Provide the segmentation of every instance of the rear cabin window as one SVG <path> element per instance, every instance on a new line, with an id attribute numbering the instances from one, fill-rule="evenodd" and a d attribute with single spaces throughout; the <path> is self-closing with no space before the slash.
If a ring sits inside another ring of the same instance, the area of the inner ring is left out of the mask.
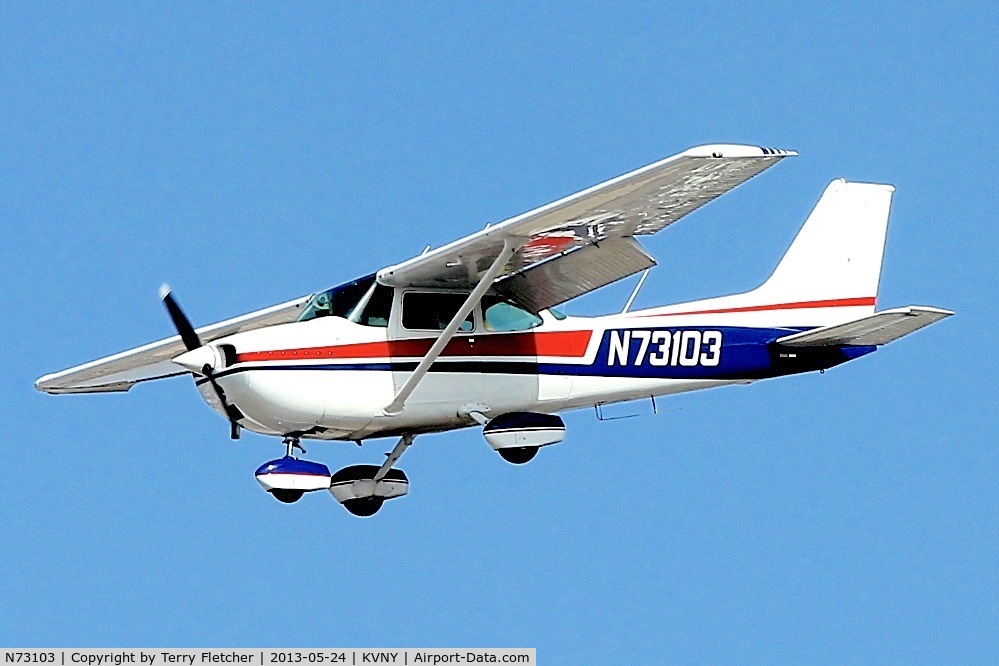
<path id="1" fill-rule="evenodd" d="M 411 292 L 404 294 L 402 320 L 404 328 L 412 330 L 443 330 L 458 311 L 467 298 L 468 294 L 456 293 L 432 293 Z M 459 327 L 459 332 L 469 332 L 474 330 L 473 314 L 471 311 Z"/>

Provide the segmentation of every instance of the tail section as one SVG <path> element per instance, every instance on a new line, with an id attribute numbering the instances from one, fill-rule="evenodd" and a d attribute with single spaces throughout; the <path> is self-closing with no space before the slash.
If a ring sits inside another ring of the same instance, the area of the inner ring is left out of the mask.
<path id="1" fill-rule="evenodd" d="M 802 327 L 835 325 L 873 315 L 877 295 L 893 186 L 884 184 L 852 183 L 839 179 L 830 183 L 777 267 L 764 284 L 750 292 L 648 310 L 637 316 L 676 315 L 718 315 L 726 321 L 752 326 Z"/>
<path id="2" fill-rule="evenodd" d="M 879 184 L 849 183 L 841 179 L 830 184 L 770 278 L 759 288 L 748 294 L 761 302 L 786 303 L 824 303 L 866 307 L 873 314 L 881 269 L 893 186 Z"/>

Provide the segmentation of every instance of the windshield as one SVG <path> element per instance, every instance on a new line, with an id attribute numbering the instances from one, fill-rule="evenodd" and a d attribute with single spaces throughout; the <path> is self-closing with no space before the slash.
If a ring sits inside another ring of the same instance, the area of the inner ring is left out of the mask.
<path id="1" fill-rule="evenodd" d="M 309 302 L 298 320 L 305 321 L 324 316 L 333 316 L 346 318 L 368 291 L 374 282 L 375 276 L 372 274 L 316 294 Z"/>

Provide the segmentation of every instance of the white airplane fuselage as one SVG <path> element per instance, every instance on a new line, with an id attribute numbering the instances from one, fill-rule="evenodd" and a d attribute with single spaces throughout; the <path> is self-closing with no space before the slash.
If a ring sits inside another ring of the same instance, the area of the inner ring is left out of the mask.
<path id="1" fill-rule="evenodd" d="M 807 303 L 739 307 L 739 296 L 602 317 L 555 317 L 549 312 L 542 313 L 542 323 L 531 330 L 500 332 L 485 331 L 479 310 L 475 311 L 475 329 L 455 336 L 397 415 L 384 410 L 437 337 L 433 331 L 408 331 L 401 326 L 397 306 L 386 328 L 363 326 L 339 317 L 324 317 L 237 334 L 214 341 L 213 346 L 231 345 L 229 363 L 214 375 L 227 400 L 243 413 L 242 426 L 260 433 L 326 439 L 354 440 L 398 434 L 442 431 L 475 425 L 471 410 L 493 416 L 510 412 L 552 412 L 676 393 L 825 368 L 873 351 L 874 347 L 849 347 L 810 355 L 802 349 L 781 355 L 774 340 L 821 324 L 871 310 L 874 296 Z M 201 378 L 198 389 L 209 404 L 224 415 L 223 406 L 207 380 Z M 795 314 L 789 308 L 802 314 L 803 326 L 772 326 L 775 311 L 791 322 Z"/>

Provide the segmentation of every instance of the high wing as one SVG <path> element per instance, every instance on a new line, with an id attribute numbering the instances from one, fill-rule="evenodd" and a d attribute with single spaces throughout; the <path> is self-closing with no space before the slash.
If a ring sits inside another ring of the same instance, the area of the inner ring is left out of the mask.
<path id="1" fill-rule="evenodd" d="M 179 335 L 87 363 L 39 378 L 34 385 L 38 390 L 52 394 L 73 393 L 121 392 L 129 390 L 136 383 L 188 373 L 170 360 L 187 350 Z M 196 333 L 203 343 L 240 332 L 295 321 L 311 295 L 197 329 Z"/>
<path id="2" fill-rule="evenodd" d="M 496 277 L 495 290 L 510 295 L 534 312 L 559 304 L 656 264 L 633 237 L 655 233 L 796 152 L 752 146 L 721 144 L 698 146 L 505 221 L 420 256 L 379 271 L 378 281 L 389 286 L 472 288 L 500 254 L 506 240 L 514 240 L 518 249 Z"/>
<path id="3" fill-rule="evenodd" d="M 508 220 L 416 258 L 378 271 L 378 281 L 389 286 L 433 286 L 473 289 L 485 272 L 489 274 L 497 291 L 511 295 L 523 305 L 537 311 L 556 305 L 656 264 L 633 236 L 653 234 L 796 152 L 751 146 L 718 144 L 699 146 Z M 186 349 L 180 338 L 176 336 L 45 376 L 36 381 L 36 389 L 50 393 L 124 392 L 139 382 L 186 373 L 170 361 Z M 204 343 L 238 332 L 294 321 L 311 295 L 196 330 L 199 338 Z"/>
<path id="4" fill-rule="evenodd" d="M 819 328 L 779 338 L 776 343 L 794 347 L 884 345 L 954 314 L 950 311 L 926 306 L 909 306 L 887 310 L 847 323 Z"/>

